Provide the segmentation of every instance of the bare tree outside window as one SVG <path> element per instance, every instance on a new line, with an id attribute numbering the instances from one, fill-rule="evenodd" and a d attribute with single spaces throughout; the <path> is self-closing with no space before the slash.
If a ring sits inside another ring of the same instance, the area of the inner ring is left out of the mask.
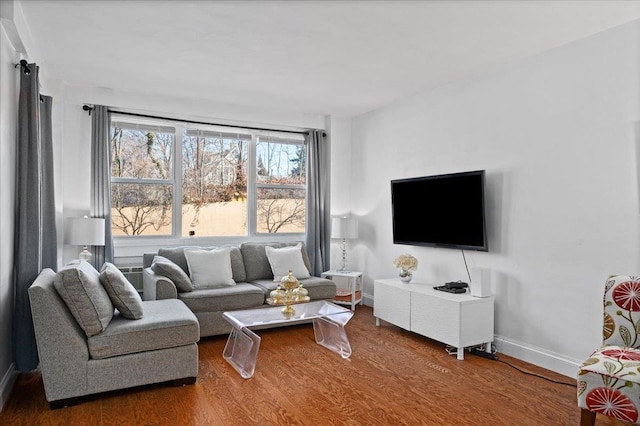
<path id="1" fill-rule="evenodd" d="M 148 129 L 135 129 L 111 125 L 112 175 L 112 229 L 115 235 L 128 235 L 132 236 L 162 234 L 171 234 L 173 185 L 163 184 L 162 181 L 172 179 L 174 134 Z M 127 181 L 136 181 L 136 183 L 127 183 Z"/>
<path id="2" fill-rule="evenodd" d="M 304 185 L 306 181 L 306 147 L 301 143 L 292 143 L 293 141 L 281 138 L 267 137 L 259 137 L 257 145 L 258 158 L 257 171 L 258 186 L 257 195 L 257 232 L 275 233 L 280 232 L 305 232 L 305 225 L 306 189 Z"/>
<path id="3" fill-rule="evenodd" d="M 183 198 L 182 203 L 183 235 L 193 230 L 198 236 L 225 235 L 246 235 L 246 206 L 247 190 L 246 169 L 247 145 L 250 140 L 250 135 L 234 135 L 225 133 L 200 131 L 196 129 L 188 129 L 183 136 L 182 153 L 182 186 Z M 226 218 L 237 219 L 239 214 L 243 217 L 241 221 L 224 220 Z M 210 216 L 215 212 L 218 220 Z"/>
<path id="4" fill-rule="evenodd" d="M 258 212 L 258 232 L 276 233 L 279 232 L 299 232 L 304 231 L 305 215 L 305 191 L 297 189 L 258 188 Z"/>
<path id="5" fill-rule="evenodd" d="M 264 135 L 217 126 L 198 126 L 171 120 L 126 119 L 117 117 L 111 123 L 112 227 L 114 236 L 152 236 L 156 235 L 177 236 L 245 236 L 251 233 L 303 233 L 305 229 L 306 197 L 306 147 L 301 136 L 280 136 Z M 255 229 L 248 230 L 249 216 L 254 217 Z M 248 188 L 248 181 L 256 183 L 254 189 Z M 255 166 L 252 171 L 247 168 L 249 163 Z M 254 157 L 250 163 L 250 152 Z"/>
<path id="6" fill-rule="evenodd" d="M 147 185 L 112 183 L 112 229 L 120 231 L 122 235 L 171 235 L 172 186 L 167 185 Z"/>

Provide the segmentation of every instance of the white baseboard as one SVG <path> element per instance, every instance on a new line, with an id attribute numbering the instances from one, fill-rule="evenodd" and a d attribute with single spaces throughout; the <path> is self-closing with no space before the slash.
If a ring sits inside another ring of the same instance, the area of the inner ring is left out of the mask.
<path id="1" fill-rule="evenodd" d="M 11 363 L 8 369 L 0 382 L 0 411 L 1 413 L 8 399 L 14 384 L 18 376 L 18 373 L 15 367 L 14 363 Z"/>
<path id="2" fill-rule="evenodd" d="M 363 305 L 369 306 L 372 307 L 374 306 L 374 299 L 373 295 L 363 293 Z"/>
<path id="3" fill-rule="evenodd" d="M 582 360 L 573 359 L 556 353 L 533 346 L 524 343 L 506 339 L 499 336 L 495 336 L 494 341 L 495 349 L 498 352 L 555 372 L 566 376 L 574 380 Z"/>

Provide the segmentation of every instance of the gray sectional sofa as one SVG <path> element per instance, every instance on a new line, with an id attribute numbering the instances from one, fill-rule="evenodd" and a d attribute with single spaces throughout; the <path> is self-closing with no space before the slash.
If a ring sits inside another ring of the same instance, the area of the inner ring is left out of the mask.
<path id="1" fill-rule="evenodd" d="M 142 301 L 136 290 L 113 264 L 105 263 L 100 272 L 85 261 L 78 260 L 69 263 L 56 273 L 50 269 L 43 269 L 28 290 L 30 301 L 40 366 L 46 397 L 52 409 L 74 404 L 83 396 L 114 390 L 157 383 L 169 382 L 178 385 L 195 383 L 198 372 L 198 358 L 199 324 L 194 314 L 179 300 Z"/>
<path id="2" fill-rule="evenodd" d="M 179 299 L 191 309 L 200 322 L 200 337 L 226 334 L 230 332 L 231 326 L 222 316 L 223 312 L 244 309 L 258 309 L 270 306 L 266 300 L 279 283 L 273 272 L 272 266 L 266 252 L 266 246 L 279 249 L 301 245 L 302 260 L 308 271 L 312 271 L 304 244 L 300 242 L 245 242 L 238 246 L 222 246 L 229 248 L 234 285 L 225 285 L 212 288 L 199 288 L 187 289 L 174 281 L 184 280 L 184 276 L 190 276 L 189 266 L 184 251 L 192 247 L 162 248 L 156 253 L 145 253 L 143 259 L 143 300 Z M 331 300 L 336 292 L 336 284 L 331 280 L 314 276 L 299 280 L 312 300 Z M 167 259 L 180 267 L 180 277 L 169 274 L 160 275 L 157 271 L 163 272 L 153 260 Z"/>

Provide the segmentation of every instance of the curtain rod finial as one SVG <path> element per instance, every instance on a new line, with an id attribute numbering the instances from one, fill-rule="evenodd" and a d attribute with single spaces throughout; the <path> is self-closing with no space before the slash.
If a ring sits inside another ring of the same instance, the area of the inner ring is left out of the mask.
<path id="1" fill-rule="evenodd" d="M 21 67 L 25 75 L 29 75 L 31 72 L 31 70 L 29 66 L 28 67 L 28 62 L 24 59 L 23 59 L 13 67 L 16 68 L 19 66 Z"/>
<path id="2" fill-rule="evenodd" d="M 91 115 L 91 111 L 94 109 L 90 106 L 88 105 L 83 105 L 82 109 L 85 111 L 88 111 L 89 115 Z"/>

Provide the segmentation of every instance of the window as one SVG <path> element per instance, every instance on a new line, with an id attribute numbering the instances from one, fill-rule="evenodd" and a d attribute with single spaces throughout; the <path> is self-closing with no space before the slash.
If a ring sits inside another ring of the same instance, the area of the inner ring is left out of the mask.
<path id="1" fill-rule="evenodd" d="M 258 232 L 274 233 L 281 232 L 304 232 L 306 199 L 306 147 L 298 142 L 282 138 L 257 136 L 256 149 L 257 164 L 256 175 L 257 228 Z"/>
<path id="2" fill-rule="evenodd" d="M 175 136 L 175 127 L 159 126 L 111 121 L 111 147 L 112 161 L 111 165 L 112 185 L 111 195 L 112 209 L 112 228 L 114 236 L 123 235 L 171 235 L 173 216 L 172 204 L 175 192 L 174 168 Z"/>
<path id="3" fill-rule="evenodd" d="M 111 123 L 112 175 L 112 227 L 114 236 L 124 237 L 128 236 L 145 237 L 149 236 L 186 237 L 192 235 L 200 237 L 233 236 L 237 237 L 271 233 L 304 233 L 306 208 L 306 146 L 302 135 L 285 133 L 269 133 L 193 124 L 168 120 L 144 120 L 113 114 Z"/>

